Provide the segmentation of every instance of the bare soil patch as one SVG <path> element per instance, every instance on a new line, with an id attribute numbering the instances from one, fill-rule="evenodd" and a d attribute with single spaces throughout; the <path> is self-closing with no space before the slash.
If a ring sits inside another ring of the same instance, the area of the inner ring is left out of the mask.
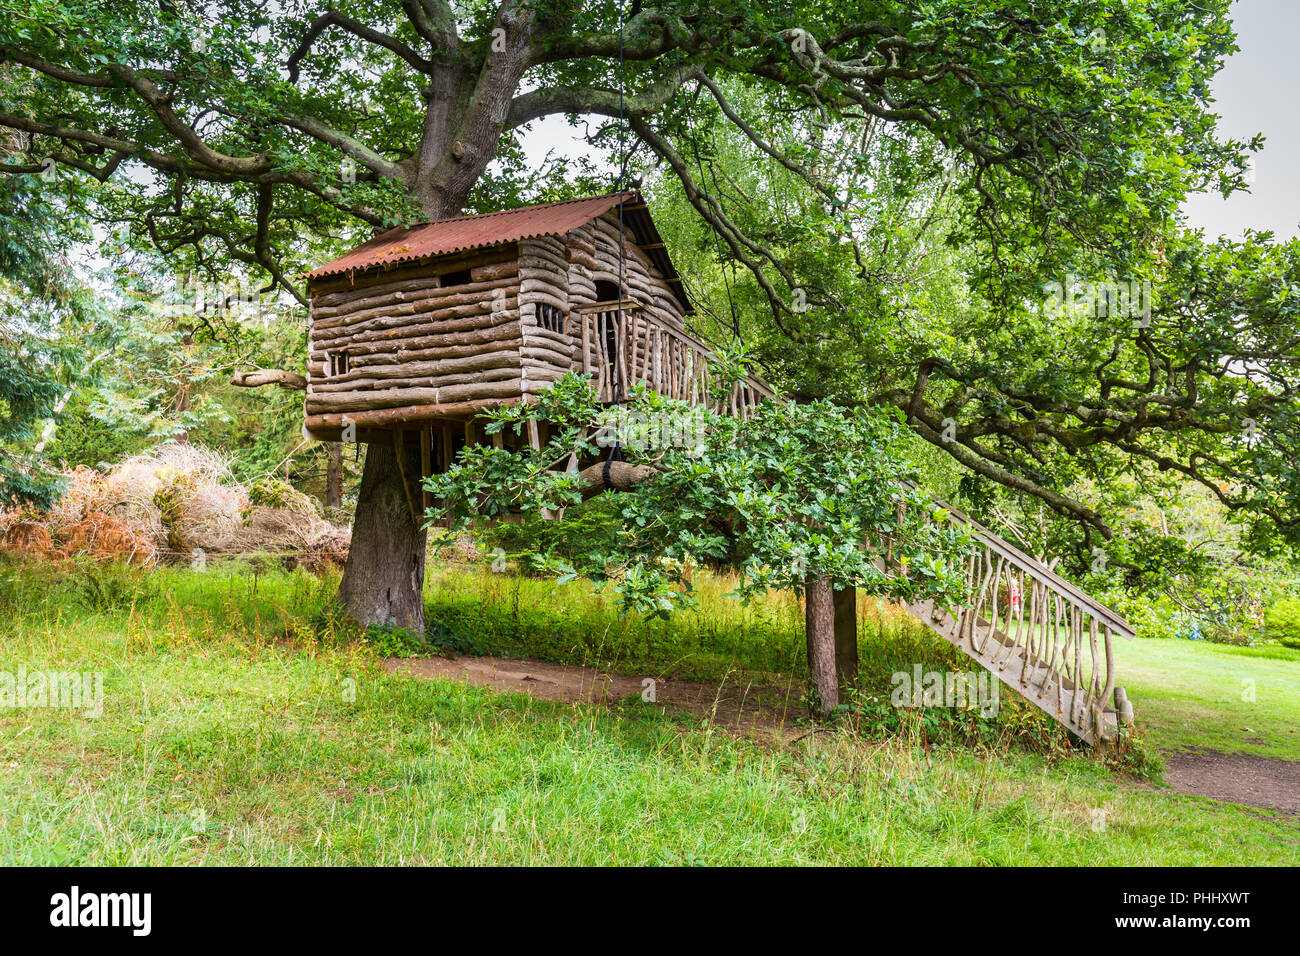
<path id="1" fill-rule="evenodd" d="M 630 698 L 677 713 L 688 713 L 708 718 L 716 725 L 740 731 L 784 731 L 808 713 L 800 698 L 803 690 L 793 682 L 777 686 L 748 683 L 717 684 L 615 674 L 593 668 L 525 659 L 490 657 L 388 659 L 385 663 L 392 672 L 421 677 L 457 679 L 496 690 L 528 694 L 548 700 L 575 703 L 608 704 Z M 653 679 L 653 687 L 644 683 Z"/>
<path id="2" fill-rule="evenodd" d="M 1242 754 L 1228 754 L 1209 750 L 1178 753 L 1166 757 L 1165 782 L 1176 792 L 1244 805 L 1279 810 L 1289 814 L 1300 815 L 1300 762 Z"/>

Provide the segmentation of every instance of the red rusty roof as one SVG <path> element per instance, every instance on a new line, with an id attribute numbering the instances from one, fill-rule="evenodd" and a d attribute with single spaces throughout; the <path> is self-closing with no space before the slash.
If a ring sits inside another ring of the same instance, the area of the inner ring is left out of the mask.
<path id="1" fill-rule="evenodd" d="M 647 211 L 645 201 L 638 191 L 627 192 L 535 205 L 492 213 L 454 217 L 386 231 L 346 254 L 306 274 L 308 280 L 348 273 L 357 273 L 542 236 L 561 236 L 623 203 L 624 221 L 667 280 L 687 311 L 692 311 L 677 273 L 663 248 L 663 243 Z"/>

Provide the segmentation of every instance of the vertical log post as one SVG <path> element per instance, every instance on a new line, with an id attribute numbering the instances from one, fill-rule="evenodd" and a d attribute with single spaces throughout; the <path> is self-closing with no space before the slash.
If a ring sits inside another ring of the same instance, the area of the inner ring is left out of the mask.
<path id="1" fill-rule="evenodd" d="M 394 433 L 394 449 L 397 466 L 404 492 L 413 521 L 418 526 L 422 521 L 422 516 L 408 470 L 410 463 L 405 449 L 403 432 L 399 427 Z"/>
<path id="2" fill-rule="evenodd" d="M 341 508 L 342 500 L 343 470 L 343 448 L 341 443 L 328 441 L 327 446 L 326 491 L 325 496 L 325 508 Z"/>
<path id="3" fill-rule="evenodd" d="M 419 443 L 421 467 L 420 483 L 420 498 L 423 509 L 427 510 L 432 505 L 432 498 L 429 492 L 423 488 L 423 479 L 433 474 L 432 463 L 432 454 L 431 425 L 422 425 L 419 435 Z"/>
<path id="4" fill-rule="evenodd" d="M 441 426 L 441 472 L 445 473 L 450 470 L 453 463 L 454 454 L 453 437 L 452 429 L 447 422 L 443 422 Z"/>
<path id="5" fill-rule="evenodd" d="M 834 588 L 834 633 L 835 657 L 840 693 L 845 694 L 857 685 L 859 666 L 857 635 L 857 614 L 856 587 Z"/>
<path id="6" fill-rule="evenodd" d="M 807 648 L 815 713 L 823 717 L 829 716 L 839 702 L 838 684 L 836 670 L 835 612 L 833 591 L 828 576 L 809 574 L 805 582 L 805 624 Z"/>

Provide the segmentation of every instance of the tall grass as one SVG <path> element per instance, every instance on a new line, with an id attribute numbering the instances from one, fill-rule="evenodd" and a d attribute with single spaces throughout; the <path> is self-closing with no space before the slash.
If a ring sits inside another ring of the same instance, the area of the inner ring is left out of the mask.
<path id="1" fill-rule="evenodd" d="M 689 863 L 1119 864 L 1296 863 L 1296 821 L 1127 787 L 1093 759 L 922 745 L 910 729 L 872 743 L 838 729 L 805 734 L 795 743 L 762 742 L 718 732 L 696 716 L 680 717 L 630 702 L 611 707 L 561 704 L 388 673 L 354 632 L 321 630 L 336 581 L 236 565 L 160 570 L 121 585 L 107 602 L 88 596 L 73 570 L 0 564 L 0 667 L 92 669 L 104 673 L 106 702 L 100 719 L 49 708 L 0 708 L 0 863 L 168 864 Z M 535 581 L 519 582 L 519 620 L 572 606 L 574 622 L 553 646 L 661 654 L 707 675 L 731 645 L 755 671 L 793 659 L 791 605 L 702 611 L 716 635 L 677 649 L 636 636 L 637 623 L 599 612 L 600 599 L 574 590 L 544 603 Z M 505 639 L 515 613 L 514 582 L 442 570 L 430 591 L 431 610 L 478 605 Z M 741 648 L 744 620 L 765 621 L 757 651 Z M 687 641 L 687 624 L 654 633 Z"/>
<path id="2" fill-rule="evenodd" d="M 694 582 L 697 607 L 679 612 L 668 620 L 620 615 L 613 597 L 580 580 L 560 585 L 548 580 L 455 565 L 432 567 L 426 583 L 426 602 L 429 619 L 457 634 L 472 633 L 498 652 L 662 674 L 682 679 L 715 680 L 728 673 L 759 679 L 780 675 L 806 676 L 803 612 L 798 596 L 788 592 L 772 592 L 747 604 L 728 596 L 738 582 L 729 576 L 699 573 Z M 898 655 L 887 648 L 906 647 L 906 655 L 937 664 L 946 659 L 940 646 L 931 643 L 924 628 L 902 609 L 861 596 L 858 613 L 864 672 L 880 671 Z"/>

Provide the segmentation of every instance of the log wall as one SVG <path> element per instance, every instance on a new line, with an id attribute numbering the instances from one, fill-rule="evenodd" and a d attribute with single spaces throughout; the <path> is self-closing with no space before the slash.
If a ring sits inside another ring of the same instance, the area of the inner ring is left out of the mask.
<path id="1" fill-rule="evenodd" d="M 312 415 L 517 398 L 522 394 L 524 341 L 520 320 L 521 276 L 518 248 L 512 245 L 359 276 L 330 277 L 312 282 L 306 413 Z M 468 269 L 469 281 L 448 287 L 443 278 Z M 347 371 L 331 368 L 331 355 L 346 354 Z"/>
<path id="2" fill-rule="evenodd" d="M 524 393 L 537 393 L 571 369 L 575 352 L 575 339 L 569 332 L 570 292 L 568 279 L 569 271 L 564 238 L 545 236 L 519 242 L 521 354 L 523 389 Z M 564 316 L 561 330 L 544 327 L 540 315 L 546 306 Z"/>
<path id="3" fill-rule="evenodd" d="M 309 417 L 390 410 L 396 422 L 409 407 L 413 418 L 430 416 L 429 408 L 517 399 L 540 392 L 569 371 L 595 368 L 596 344 L 583 339 L 581 310 L 597 301 L 597 282 L 620 283 L 618 212 L 611 211 L 562 237 L 543 236 L 462 255 L 353 275 L 330 276 L 312 281 L 306 412 Z M 653 325 L 684 332 L 683 310 L 671 287 L 627 228 L 623 234 L 622 295 L 636 304 L 638 328 L 629 330 L 629 347 Z M 647 363 L 645 347 L 633 350 L 632 365 Z M 447 285 L 447 276 L 468 270 L 468 281 Z"/>
<path id="4" fill-rule="evenodd" d="M 620 283 L 618 212 L 612 210 L 601 217 L 560 237 L 546 237 L 520 242 L 521 322 L 524 340 L 525 393 L 536 393 L 570 370 L 596 369 L 595 344 L 582 338 L 580 310 L 597 302 L 597 282 Z M 621 286 L 624 299 L 634 301 L 648 319 L 684 331 L 683 310 L 671 287 L 647 255 L 637 245 L 631 230 L 625 228 Z M 559 309 L 564 314 L 563 330 L 546 329 L 541 318 L 543 306 Z"/>
<path id="5" fill-rule="evenodd" d="M 619 283 L 619 244 L 617 211 L 610 211 L 597 219 L 572 231 L 566 236 L 569 267 L 569 287 L 572 307 L 577 308 L 596 302 L 595 284 L 598 280 Z M 684 331 L 684 313 L 672 287 L 637 243 L 632 231 L 624 227 L 623 298 L 634 300 L 654 319 Z"/>

